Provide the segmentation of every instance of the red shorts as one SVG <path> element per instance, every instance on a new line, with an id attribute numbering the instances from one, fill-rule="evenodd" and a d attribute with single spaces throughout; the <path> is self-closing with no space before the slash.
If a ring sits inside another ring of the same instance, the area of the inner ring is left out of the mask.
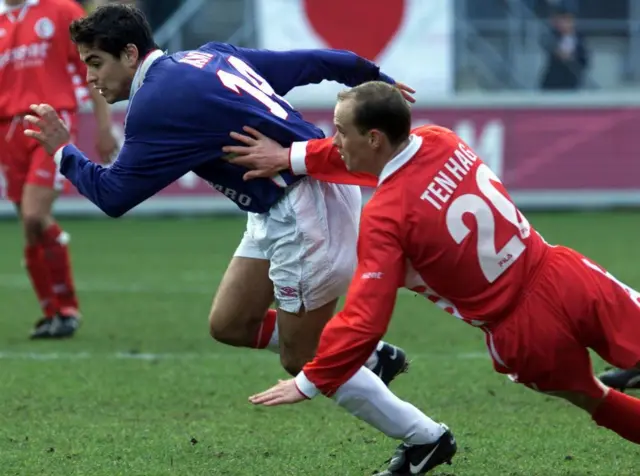
<path id="1" fill-rule="evenodd" d="M 0 119 L 0 195 L 15 203 L 20 203 L 22 199 L 23 189 L 26 184 L 36 185 L 60 191 L 65 190 L 69 183 L 59 172 L 53 159 L 36 140 L 25 136 L 23 132 L 30 125 L 19 116 L 11 120 Z M 73 134 L 75 123 L 75 114 L 62 111 L 60 115 L 66 122 Z"/>
<path id="2" fill-rule="evenodd" d="M 596 398 L 602 397 L 603 389 L 594 377 L 588 348 L 592 349 L 610 364 L 623 369 L 631 368 L 640 363 L 640 294 L 617 280 L 603 268 L 574 250 L 562 247 L 552 247 L 522 301 L 511 315 L 494 327 L 486 329 L 488 345 L 496 371 L 510 375 L 513 380 L 542 392 L 569 391 L 580 392 Z"/>

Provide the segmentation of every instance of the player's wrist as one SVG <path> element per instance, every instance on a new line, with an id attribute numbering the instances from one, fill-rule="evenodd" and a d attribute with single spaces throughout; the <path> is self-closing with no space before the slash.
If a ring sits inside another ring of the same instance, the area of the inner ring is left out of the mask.
<path id="1" fill-rule="evenodd" d="M 293 174 L 298 175 L 307 175 L 306 158 L 306 152 L 308 141 L 302 142 L 293 142 L 288 150 L 288 162 L 289 168 Z"/>
<path id="2" fill-rule="evenodd" d="M 380 71 L 379 74 L 379 80 L 392 85 L 396 83 L 396 82 L 393 78 L 386 74 Z"/>
<path id="3" fill-rule="evenodd" d="M 64 150 L 65 147 L 71 143 L 67 142 L 59 147 L 54 153 L 53 156 L 54 161 L 58 167 L 59 167 L 63 158 L 63 154 Z"/>
<path id="4" fill-rule="evenodd" d="M 287 157 L 286 156 L 287 162 L 287 168 L 288 170 L 293 172 L 291 158 L 291 147 L 284 149 L 286 153 Z"/>
<path id="5" fill-rule="evenodd" d="M 316 386 L 307 378 L 303 371 L 300 371 L 294 380 L 297 389 L 306 399 L 311 399 L 320 393 Z"/>

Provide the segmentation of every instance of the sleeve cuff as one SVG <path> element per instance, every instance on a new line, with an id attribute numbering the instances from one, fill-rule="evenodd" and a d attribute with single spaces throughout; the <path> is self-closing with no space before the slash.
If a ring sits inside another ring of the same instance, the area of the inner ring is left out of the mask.
<path id="1" fill-rule="evenodd" d="M 307 378 L 302 370 L 295 378 L 295 383 L 298 390 L 302 394 L 309 399 L 311 399 L 320 393 L 316 386 Z"/>
<path id="2" fill-rule="evenodd" d="M 70 144 L 65 144 L 62 146 L 55 152 L 53 157 L 55 162 L 59 168 L 63 157 L 63 151 L 65 147 Z"/>
<path id="3" fill-rule="evenodd" d="M 381 73 L 380 71 L 379 76 L 380 81 L 382 81 L 392 85 L 396 83 L 396 82 L 394 79 L 382 72 Z"/>
<path id="4" fill-rule="evenodd" d="M 306 158 L 306 152 L 308 141 L 302 142 L 293 142 L 290 147 L 289 158 L 289 165 L 292 172 L 296 175 L 307 175 Z"/>

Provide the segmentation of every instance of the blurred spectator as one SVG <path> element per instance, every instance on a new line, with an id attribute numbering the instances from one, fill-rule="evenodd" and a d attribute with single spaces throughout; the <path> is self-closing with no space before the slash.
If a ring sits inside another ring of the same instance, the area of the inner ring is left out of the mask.
<path id="1" fill-rule="evenodd" d="M 588 64 L 588 53 L 582 35 L 575 30 L 575 21 L 573 13 L 563 5 L 555 9 L 551 17 L 551 24 L 552 30 L 542 43 L 547 53 L 547 61 L 542 80 L 541 88 L 547 90 L 569 90 L 579 88 L 582 84 L 584 73 Z"/>

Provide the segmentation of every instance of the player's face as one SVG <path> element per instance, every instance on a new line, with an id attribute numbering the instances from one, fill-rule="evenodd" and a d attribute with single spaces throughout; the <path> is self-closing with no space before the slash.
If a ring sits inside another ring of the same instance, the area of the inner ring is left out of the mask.
<path id="1" fill-rule="evenodd" d="M 346 99 L 337 103 L 334 113 L 334 124 L 336 128 L 336 132 L 333 138 L 333 143 L 339 151 L 345 163 L 348 170 L 355 171 L 369 172 L 371 167 L 371 160 L 374 152 L 371 146 L 369 133 L 363 133 L 355 126 L 353 118 L 354 114 L 353 109 L 354 105 L 353 101 Z"/>
<path id="2" fill-rule="evenodd" d="M 132 83 L 137 67 L 137 48 L 134 52 L 127 48 L 118 58 L 104 51 L 84 45 L 78 45 L 78 50 L 82 59 L 87 66 L 87 81 L 90 87 L 96 88 L 109 104 L 128 99 Z"/>
<path id="3" fill-rule="evenodd" d="M 554 22 L 556 27 L 561 33 L 565 34 L 569 34 L 573 33 L 574 29 L 574 18 L 570 15 L 566 14 L 564 15 L 560 15 L 556 18 Z"/>

